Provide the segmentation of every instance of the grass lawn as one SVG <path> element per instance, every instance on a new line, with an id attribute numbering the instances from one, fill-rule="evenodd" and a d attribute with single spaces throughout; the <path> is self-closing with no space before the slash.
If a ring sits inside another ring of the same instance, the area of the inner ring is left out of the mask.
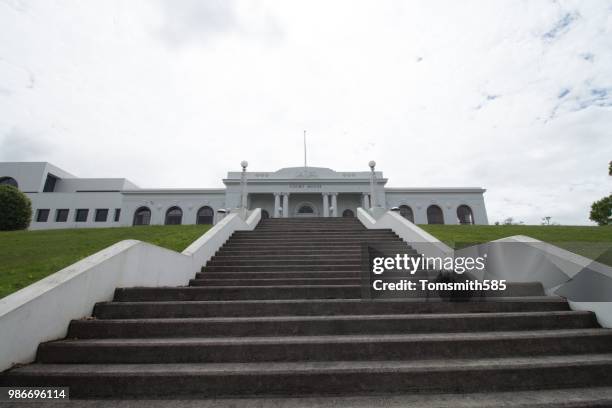
<path id="1" fill-rule="evenodd" d="M 124 239 L 135 239 L 147 242 L 180 252 L 211 227 L 207 225 L 178 225 L 176 226 L 146 226 L 96 229 L 75 229 L 32 231 L 22 231 L 0 232 L 0 298 L 5 296 L 53 273 L 104 248 Z"/>
<path id="2" fill-rule="evenodd" d="M 612 226 L 556 226 L 502 225 L 498 226 L 482 225 L 418 225 L 422 228 L 453 248 L 460 248 L 478 243 L 486 242 L 515 235 L 524 235 L 547 242 L 606 264 L 612 265 Z"/>

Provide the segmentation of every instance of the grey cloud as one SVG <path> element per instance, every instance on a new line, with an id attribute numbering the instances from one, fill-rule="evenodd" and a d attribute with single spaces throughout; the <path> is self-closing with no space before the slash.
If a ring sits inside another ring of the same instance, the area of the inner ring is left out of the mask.
<path id="1" fill-rule="evenodd" d="M 205 1 L 193 0 L 160 0 L 164 20 L 161 32 L 162 39 L 172 46 L 178 46 L 190 44 L 197 44 L 206 45 L 216 38 L 223 35 L 236 34 L 253 39 L 271 39 L 282 36 L 282 31 L 275 19 L 265 12 L 260 14 L 254 13 L 253 16 L 258 16 L 255 21 L 242 19 L 237 11 L 236 2 L 229 0 L 209 0 Z"/>
<path id="2" fill-rule="evenodd" d="M 543 34 L 542 38 L 546 41 L 552 41 L 569 31 L 573 23 L 581 16 L 576 12 L 564 14 L 555 24 L 550 30 Z"/>
<path id="3" fill-rule="evenodd" d="M 589 52 L 585 52 L 580 54 L 580 57 L 586 61 L 590 62 L 594 62 L 595 58 L 595 56 L 594 54 Z"/>

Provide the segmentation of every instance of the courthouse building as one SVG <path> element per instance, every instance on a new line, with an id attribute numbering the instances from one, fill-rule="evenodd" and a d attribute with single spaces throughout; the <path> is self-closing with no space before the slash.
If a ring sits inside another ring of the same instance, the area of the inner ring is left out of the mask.
<path id="1" fill-rule="evenodd" d="M 224 213 L 240 207 L 242 200 L 241 172 L 230 172 L 223 181 L 224 188 L 157 189 L 141 188 L 124 178 L 79 178 L 47 162 L 0 162 L 0 183 L 13 185 L 28 195 L 32 202 L 33 214 L 31 229 L 178 224 L 215 224 Z M 473 187 L 386 188 L 387 180 L 380 171 L 335 171 L 329 168 L 315 167 L 290 167 L 271 172 L 245 172 L 248 209 L 261 208 L 263 217 L 354 217 L 358 207 L 370 208 L 372 204 L 377 207 L 397 210 L 406 218 L 417 224 L 488 224 L 483 194 L 486 189 Z"/>

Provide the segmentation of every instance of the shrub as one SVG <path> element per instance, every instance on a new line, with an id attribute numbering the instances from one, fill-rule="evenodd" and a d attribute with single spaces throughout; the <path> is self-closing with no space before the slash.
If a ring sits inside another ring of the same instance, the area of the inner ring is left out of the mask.
<path id="1" fill-rule="evenodd" d="M 0 230 L 4 231 L 11 230 L 18 230 L 25 229 L 29 226 L 32 216 L 31 201 L 26 195 L 13 186 L 7 185 L 0 185 Z"/>

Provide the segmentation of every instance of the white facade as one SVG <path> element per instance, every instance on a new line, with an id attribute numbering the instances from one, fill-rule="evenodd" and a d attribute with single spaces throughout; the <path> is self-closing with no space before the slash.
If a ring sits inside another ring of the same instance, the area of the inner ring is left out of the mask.
<path id="1" fill-rule="evenodd" d="M 358 208 L 398 208 L 405 217 L 417 224 L 437 223 L 452 224 L 467 223 L 488 224 L 482 188 L 385 188 L 387 181 L 381 172 L 337 172 L 329 168 L 309 167 L 284 168 L 274 172 L 230 172 L 223 182 L 226 188 L 214 189 L 142 189 L 125 179 L 78 178 L 48 163 L 33 163 L 13 162 L 0 164 L 0 183 L 15 184 L 32 199 L 33 217 L 30 229 L 128 226 L 136 224 L 162 225 L 166 223 L 194 224 L 199 223 L 215 223 L 219 218 L 219 209 L 233 210 L 241 207 L 243 186 L 242 177 L 246 180 L 247 208 L 261 208 L 264 217 L 337 216 L 355 216 Z"/>

